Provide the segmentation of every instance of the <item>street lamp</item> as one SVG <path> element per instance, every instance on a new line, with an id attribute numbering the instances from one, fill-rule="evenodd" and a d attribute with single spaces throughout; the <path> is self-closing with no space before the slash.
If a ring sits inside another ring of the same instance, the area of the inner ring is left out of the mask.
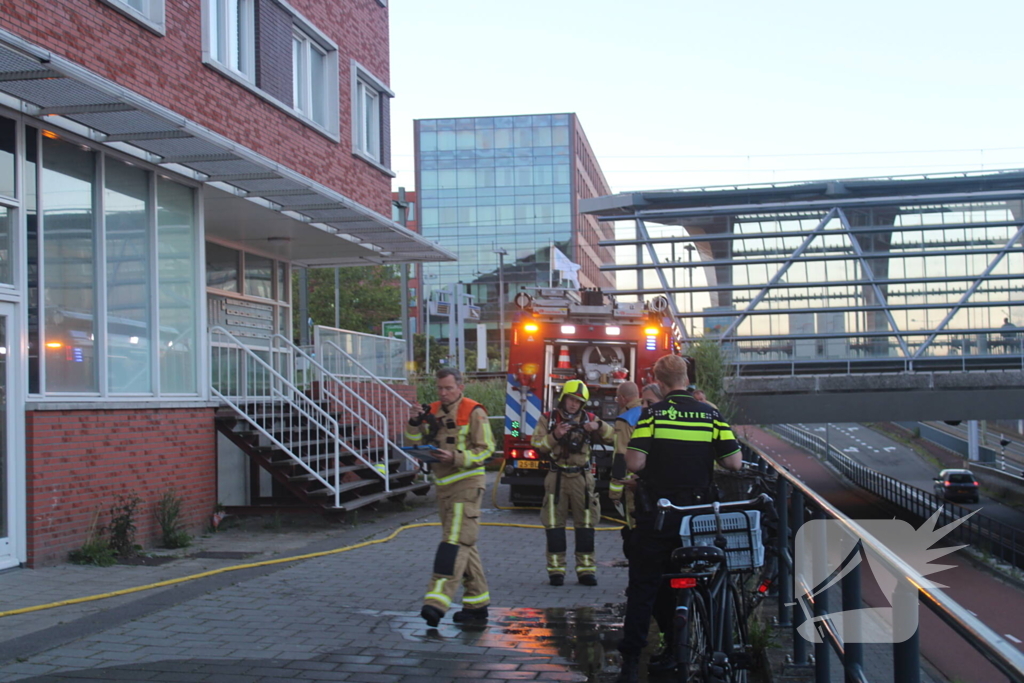
<path id="1" fill-rule="evenodd" d="M 695 249 L 694 244 L 686 244 L 684 247 L 687 252 L 688 273 L 689 285 L 689 307 L 691 316 L 694 314 L 693 291 L 693 281 L 692 256 Z M 695 318 L 691 317 L 690 320 L 691 324 L 691 338 L 695 333 Z"/>
<path id="2" fill-rule="evenodd" d="M 499 266 L 498 270 L 499 284 L 498 296 L 499 302 L 499 329 L 500 341 L 501 367 L 503 373 L 506 369 L 505 346 L 504 286 L 503 281 L 503 259 L 508 253 L 504 248 L 495 246 L 492 252 L 498 255 L 499 259 Z"/>

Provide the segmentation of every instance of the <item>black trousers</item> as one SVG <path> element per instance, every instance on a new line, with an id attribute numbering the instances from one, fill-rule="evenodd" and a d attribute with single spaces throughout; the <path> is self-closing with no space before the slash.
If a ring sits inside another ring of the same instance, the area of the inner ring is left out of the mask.
<path id="1" fill-rule="evenodd" d="M 660 628 L 665 632 L 666 642 L 671 642 L 672 614 L 674 608 L 671 590 L 662 576 L 670 571 L 670 560 L 673 550 L 681 545 L 677 529 L 661 533 L 648 526 L 638 526 L 630 533 L 629 572 L 626 613 L 623 628 L 624 634 L 618 649 L 626 656 L 638 656 L 647 645 L 647 637 L 652 616 L 656 618 Z"/>

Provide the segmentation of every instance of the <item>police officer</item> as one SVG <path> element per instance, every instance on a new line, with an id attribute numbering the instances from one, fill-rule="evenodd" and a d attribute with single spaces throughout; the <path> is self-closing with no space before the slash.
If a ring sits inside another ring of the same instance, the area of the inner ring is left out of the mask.
<path id="1" fill-rule="evenodd" d="M 582 381 L 573 378 L 564 384 L 556 410 L 546 413 L 538 423 L 530 443 L 539 452 L 550 455 L 551 468 L 545 479 L 545 491 L 541 514 L 542 522 L 546 530 L 547 568 L 550 585 L 563 585 L 566 568 L 566 517 L 571 507 L 575 528 L 575 553 L 576 571 L 579 583 L 589 586 L 597 585 L 594 552 L 594 526 L 599 517 L 600 507 L 590 466 L 591 441 L 611 444 L 614 436 L 613 428 L 582 408 L 589 399 L 589 390 Z"/>
<path id="2" fill-rule="evenodd" d="M 715 462 L 727 469 L 738 470 L 742 467 L 742 455 L 731 429 L 717 410 L 696 401 L 686 390 L 688 380 L 685 362 L 682 357 L 669 355 L 658 360 L 654 367 L 655 379 L 665 392 L 665 398 L 643 412 L 626 452 L 627 468 L 639 475 L 636 525 L 631 535 L 628 590 L 623 639 L 619 646 L 624 660 L 617 683 L 636 683 L 639 679 L 639 657 L 646 645 L 649 626 L 656 599 L 663 584 L 662 575 L 670 570 L 669 561 L 673 550 L 679 546 L 678 521 L 669 517 L 661 532 L 655 529 L 655 500 L 666 498 L 676 505 L 691 505 L 711 502 L 712 475 Z M 673 642 L 670 624 L 666 636 L 666 643 Z M 672 659 L 671 647 L 664 657 Z"/>
<path id="3" fill-rule="evenodd" d="M 494 442 L 483 405 L 462 396 L 464 387 L 460 371 L 453 368 L 441 368 L 435 376 L 439 400 L 430 405 L 429 416 L 422 414 L 419 406 L 411 406 L 406 438 L 413 444 L 427 443 L 438 448 L 432 453 L 438 461 L 431 464 L 431 474 L 434 481 L 442 527 L 442 539 L 435 556 L 432 575 L 420 614 L 430 627 L 435 627 L 449 608 L 461 581 L 464 585 L 463 609 L 453 614 L 453 621 L 461 623 L 486 622 L 488 616 L 489 594 L 483 567 L 476 545 L 478 536 L 480 509 L 485 487 L 484 462 L 493 454 Z"/>
<path id="4" fill-rule="evenodd" d="M 639 389 L 636 383 L 627 380 L 618 386 L 616 394 L 616 402 L 623 411 L 616 419 L 614 425 L 614 455 L 611 478 L 609 485 L 609 497 L 619 507 L 626 525 L 622 528 L 625 554 L 626 550 L 625 544 L 633 524 L 633 475 L 626 470 L 625 461 L 626 449 L 641 413 L 642 407 Z"/>

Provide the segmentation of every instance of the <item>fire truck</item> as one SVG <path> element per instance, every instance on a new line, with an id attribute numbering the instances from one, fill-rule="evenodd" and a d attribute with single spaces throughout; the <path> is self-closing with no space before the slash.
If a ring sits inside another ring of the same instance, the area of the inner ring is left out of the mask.
<path id="1" fill-rule="evenodd" d="M 667 312 L 669 301 L 662 295 L 648 302 L 616 302 L 599 289 L 542 289 L 520 291 L 514 300 L 518 310 L 512 326 L 507 373 L 504 443 L 505 467 L 501 483 L 510 485 L 511 501 L 515 506 L 536 506 L 542 503 L 544 478 L 550 468 L 548 459 L 531 447 L 530 440 L 538 422 L 546 412 L 555 409 L 564 383 L 571 379 L 583 379 L 589 390 L 589 401 L 584 409 L 607 421 L 612 421 L 622 412 L 615 400 L 617 387 L 624 381 L 634 381 L 641 387 L 653 381 L 653 366 L 657 359 L 669 353 L 680 353 L 681 337 Z M 608 507 L 607 492 L 613 457 L 612 446 L 593 446 L 592 470 L 604 506 Z"/>

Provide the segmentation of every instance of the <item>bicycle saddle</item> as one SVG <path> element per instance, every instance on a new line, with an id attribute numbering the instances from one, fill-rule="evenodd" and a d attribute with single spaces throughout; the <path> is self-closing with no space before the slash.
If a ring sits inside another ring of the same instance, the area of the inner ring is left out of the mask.
<path id="1" fill-rule="evenodd" d="M 723 549 L 713 546 L 688 546 L 678 548 L 674 550 L 671 556 L 671 562 L 673 567 L 677 570 L 682 567 L 685 567 L 700 563 L 713 564 L 726 564 L 726 554 Z"/>

